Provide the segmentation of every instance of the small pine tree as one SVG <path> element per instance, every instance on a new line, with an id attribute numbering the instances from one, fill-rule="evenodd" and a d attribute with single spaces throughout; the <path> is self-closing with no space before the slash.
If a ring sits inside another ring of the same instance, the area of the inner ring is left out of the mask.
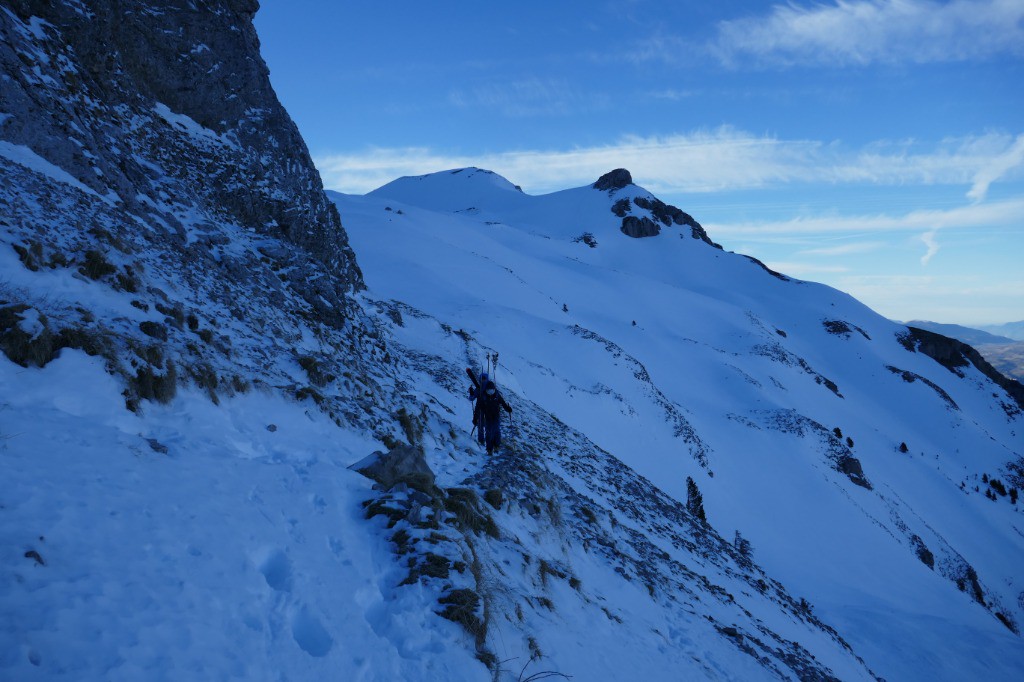
<path id="1" fill-rule="evenodd" d="M 841 429 L 838 427 L 833 428 L 833 432 L 836 438 L 840 438 L 840 440 L 843 436 Z"/>
<path id="2" fill-rule="evenodd" d="M 687 477 L 687 498 L 686 507 L 688 512 L 703 523 L 707 523 L 706 515 L 703 506 L 703 501 L 702 496 L 695 482 L 691 477 Z"/>
<path id="3" fill-rule="evenodd" d="M 1017 502 L 1018 494 L 1018 490 L 1015 488 L 1011 488 L 1009 491 L 1009 495 L 1011 503 L 1015 505 Z"/>
<path id="4" fill-rule="evenodd" d="M 854 442 L 852 438 L 848 437 L 846 439 L 847 446 L 851 448 L 854 447 Z"/>
<path id="5" fill-rule="evenodd" d="M 982 480 L 983 482 L 988 483 L 989 479 L 987 475 L 987 473 L 983 473 Z"/>
<path id="6" fill-rule="evenodd" d="M 899 447 L 899 451 L 902 453 L 907 453 L 908 451 L 908 447 L 905 442 L 901 442 Z"/>
<path id="7" fill-rule="evenodd" d="M 747 539 L 743 538 L 738 529 L 735 534 L 734 543 L 734 547 L 739 555 L 738 562 L 742 568 L 748 569 L 753 565 L 752 556 L 752 548 L 750 543 Z"/>

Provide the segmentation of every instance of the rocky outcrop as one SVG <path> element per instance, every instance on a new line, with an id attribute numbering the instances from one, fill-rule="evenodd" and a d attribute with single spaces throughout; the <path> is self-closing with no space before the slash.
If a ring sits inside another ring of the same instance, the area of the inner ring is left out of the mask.
<path id="1" fill-rule="evenodd" d="M 629 171 L 620 167 L 603 175 L 593 184 L 593 188 L 602 191 L 614 192 L 634 183 Z"/>
<path id="2" fill-rule="evenodd" d="M 620 230 L 629 237 L 640 238 L 660 235 L 660 224 L 668 227 L 674 225 L 689 227 L 691 236 L 721 250 L 720 245 L 712 241 L 702 226 L 688 214 L 677 207 L 665 203 L 654 197 L 636 196 L 631 201 L 627 198 L 618 199 L 612 206 L 610 211 L 622 220 Z M 633 183 L 630 171 L 619 168 L 603 175 L 593 184 L 593 188 L 613 194 Z M 632 204 L 649 213 L 651 217 L 630 215 Z"/>
<path id="3" fill-rule="evenodd" d="M 1024 385 L 1017 381 L 1006 377 L 993 367 L 972 347 L 959 341 L 934 332 L 914 327 L 907 327 L 907 332 L 897 337 L 902 345 L 909 350 L 924 353 L 938 362 L 952 372 L 962 376 L 961 368 L 971 365 L 1006 391 L 1016 404 L 1016 410 L 1024 410 Z"/>
<path id="4" fill-rule="evenodd" d="M 360 404 L 378 401 L 375 373 L 390 356 L 352 295 L 364 285 L 335 206 L 328 200 L 304 142 L 271 88 L 252 20 L 258 4 L 251 0 L 76 1 L 11 0 L 0 9 L 0 251 L 13 250 L 29 273 L 52 272 L 112 303 L 99 313 L 76 303 L 77 293 L 56 298 L 29 284 L 0 292 L 0 303 L 17 325 L 3 324 L 1 350 L 17 363 L 43 365 L 67 347 L 103 357 L 110 372 L 124 380 L 126 406 L 137 411 L 145 400 L 171 400 L 177 384 L 196 384 L 214 400 L 264 384 L 314 404 L 340 422 L 365 423 L 378 418 Z M 318 371 L 310 374 L 290 361 L 298 340 L 307 335 L 319 339 Z M 34 320 L 42 331 L 38 335 L 21 333 Z"/>
<path id="5" fill-rule="evenodd" d="M 330 270 L 343 274 L 349 288 L 361 286 L 361 278 L 335 206 L 327 200 L 305 144 L 271 88 L 268 69 L 259 54 L 259 42 L 252 20 L 259 4 L 254 0 L 128 2 L 123 0 L 101 0 L 91 3 L 14 0 L 6 4 L 14 13 L 0 12 L 0 68 L 6 76 L 0 83 L 0 101 L 4 102 L 0 138 L 23 147 L 72 176 L 77 182 L 144 220 L 168 220 L 167 204 L 193 202 L 230 221 L 300 245 Z"/>
<path id="6" fill-rule="evenodd" d="M 408 487 L 428 493 L 433 492 L 435 477 L 427 463 L 422 448 L 409 445 L 400 445 L 386 452 L 377 451 L 349 467 L 381 485 L 386 491 L 401 483 L 405 483 Z"/>
<path id="7" fill-rule="evenodd" d="M 660 232 L 660 226 L 649 218 L 645 216 L 640 218 L 630 215 L 623 218 L 620 230 L 629 237 L 638 238 L 657 236 Z"/>
<path id="8" fill-rule="evenodd" d="M 639 207 L 650 211 L 653 217 L 667 227 L 673 224 L 691 227 L 691 236 L 721 250 L 720 245 L 712 241 L 704 229 L 693 217 L 674 206 L 666 204 L 656 198 L 635 197 L 632 202 Z"/>

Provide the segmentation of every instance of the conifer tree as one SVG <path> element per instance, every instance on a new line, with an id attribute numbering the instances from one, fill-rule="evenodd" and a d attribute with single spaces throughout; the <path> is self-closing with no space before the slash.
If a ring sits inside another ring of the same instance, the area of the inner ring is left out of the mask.
<path id="1" fill-rule="evenodd" d="M 703 501 L 702 496 L 695 482 L 691 477 L 687 477 L 687 498 L 686 507 L 688 512 L 702 522 L 707 523 L 706 515 L 703 506 Z"/>
<path id="2" fill-rule="evenodd" d="M 734 547 L 739 555 L 739 565 L 744 568 L 750 568 L 752 565 L 752 548 L 750 542 L 746 539 L 742 537 L 741 533 L 737 530 L 735 534 L 734 543 Z"/>

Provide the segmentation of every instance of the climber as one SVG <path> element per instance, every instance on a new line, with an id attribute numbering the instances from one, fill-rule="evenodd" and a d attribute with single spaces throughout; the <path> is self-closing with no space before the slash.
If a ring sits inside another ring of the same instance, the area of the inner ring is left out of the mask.
<path id="1" fill-rule="evenodd" d="M 473 423 L 477 430 L 478 441 L 485 446 L 488 454 L 492 454 L 501 444 L 500 416 L 500 409 L 504 408 L 511 416 L 512 409 L 504 399 L 486 373 L 482 373 L 478 379 L 470 372 L 470 377 L 473 383 L 469 390 L 470 399 L 476 401 L 474 407 Z"/>

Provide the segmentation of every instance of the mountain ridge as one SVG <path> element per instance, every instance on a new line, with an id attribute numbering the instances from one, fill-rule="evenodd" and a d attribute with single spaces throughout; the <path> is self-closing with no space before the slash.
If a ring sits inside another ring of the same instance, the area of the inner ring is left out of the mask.
<path id="1" fill-rule="evenodd" d="M 581 431 L 676 500 L 687 498 L 683 479 L 697 478 L 711 524 L 741 530 L 758 548 L 772 532 L 748 514 L 740 514 L 728 503 L 749 494 L 774 507 L 781 501 L 743 484 L 743 492 L 723 490 L 721 480 L 737 486 L 749 475 L 741 470 L 752 465 L 765 480 L 776 476 L 747 457 L 736 458 L 737 442 L 754 451 L 769 447 L 780 454 L 795 446 L 819 453 L 806 463 L 827 468 L 870 496 L 856 504 L 869 520 L 901 538 L 906 558 L 974 595 L 975 604 L 998 602 L 992 622 L 1010 618 L 1015 591 L 996 598 L 989 590 L 1010 576 L 986 578 L 958 548 L 965 539 L 951 541 L 935 526 L 943 508 L 907 492 L 905 466 L 887 456 L 907 446 L 907 424 L 916 423 L 912 458 L 933 457 L 942 462 L 940 478 L 926 486 L 956 504 L 965 460 L 945 454 L 962 436 L 936 440 L 913 414 L 923 410 L 979 434 L 973 450 L 1001 428 L 1002 444 L 989 452 L 975 475 L 1013 477 L 1020 456 L 1012 447 L 1020 415 L 1018 401 L 1007 392 L 994 404 L 969 386 L 990 381 L 974 364 L 954 364 L 931 344 L 914 340 L 912 331 L 882 318 L 846 295 L 818 284 L 772 277 L 740 255 L 690 246 L 692 239 L 631 239 L 619 229 L 620 217 L 612 211 L 616 198 L 588 187 L 521 200 L 538 204 L 535 209 L 516 207 L 515 216 L 546 216 L 557 228 L 538 229 L 530 220 L 520 223 L 474 196 L 459 195 L 460 201 L 477 206 L 478 214 L 440 213 L 405 203 L 395 216 L 368 198 L 331 195 L 347 218 L 372 294 L 383 307 L 402 300 L 402 310 L 416 311 L 502 354 L 504 379 L 512 393 L 532 396 L 558 420 Z M 650 422 L 640 430 L 629 423 L 653 412 L 657 423 L 678 414 L 680 427 L 666 431 Z M 686 376 L 710 395 L 673 388 L 667 376 Z M 786 546 L 810 566 L 822 559 L 801 546 Z M 422 267 L 421 263 L 459 263 L 455 272 Z M 818 541 L 857 563 L 842 547 L 817 534 Z M 692 321 L 664 315 L 665 310 L 687 311 Z M 674 327 L 671 344 L 650 344 Z M 820 582 L 802 570 L 795 584 Z M 777 557 L 768 562 L 777 570 L 791 562 Z M 573 238 L 588 230 L 597 245 Z M 670 368 L 690 355 L 684 373 Z M 579 198 L 595 200 L 587 210 L 580 210 Z M 830 563 L 825 573 L 846 571 Z M 882 390 L 900 397 L 881 400 Z M 681 448 L 687 459 L 669 456 Z M 725 373 L 707 370 L 720 364 Z M 796 392 L 807 398 L 784 398 Z M 785 524 L 802 524 L 793 516 Z"/>

